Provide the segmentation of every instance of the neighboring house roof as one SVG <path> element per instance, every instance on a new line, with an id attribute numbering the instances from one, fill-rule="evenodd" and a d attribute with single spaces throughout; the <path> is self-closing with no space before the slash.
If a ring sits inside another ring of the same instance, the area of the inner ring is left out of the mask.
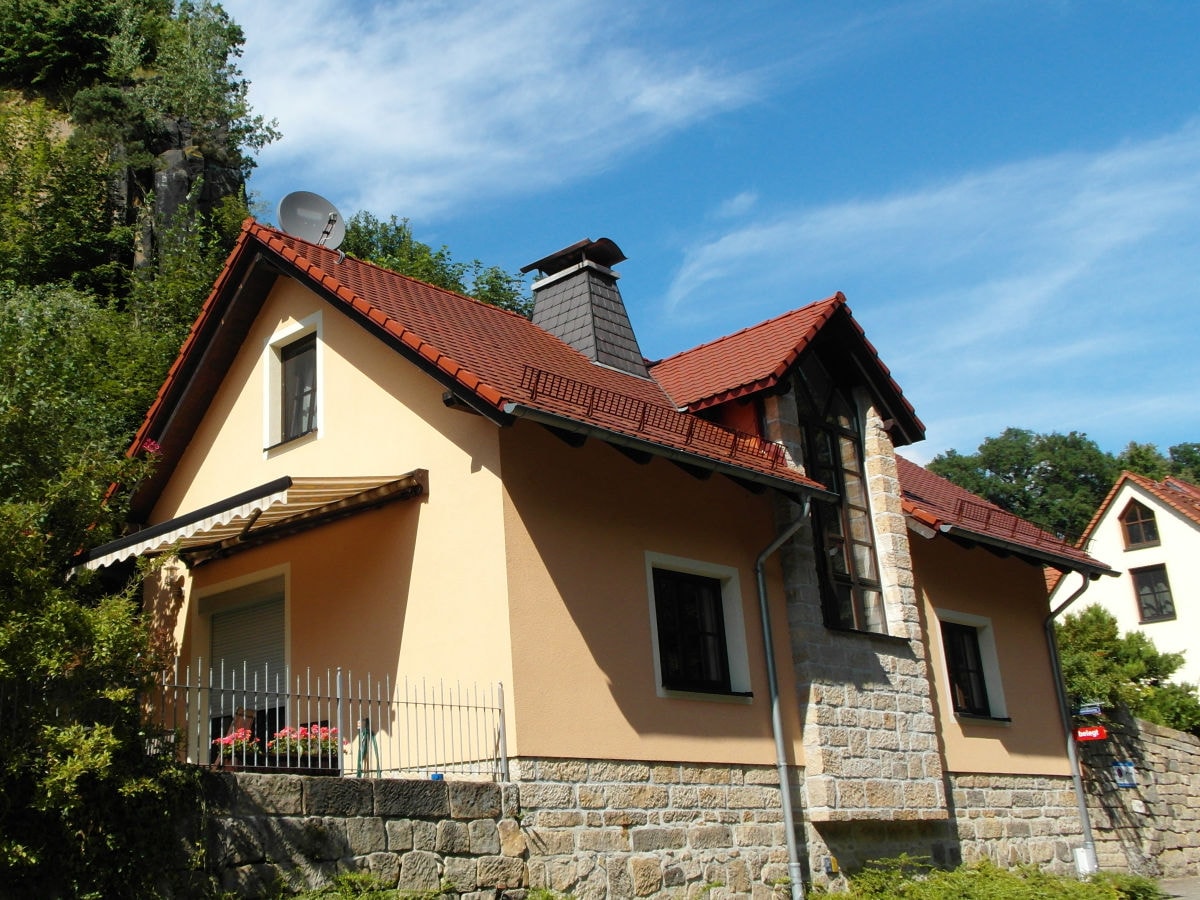
<path id="1" fill-rule="evenodd" d="M 845 297 L 840 293 L 652 364 L 651 374 L 679 406 L 696 411 L 775 387 L 794 365 L 800 355 L 818 339 L 837 334 L 856 359 L 859 377 L 866 377 L 894 423 L 893 440 L 900 445 L 923 439 L 925 428 L 851 313 Z"/>
<path id="2" fill-rule="evenodd" d="M 934 534 L 945 534 L 1023 557 L 1036 564 L 1052 566 L 1058 569 L 1079 571 L 1089 575 L 1114 574 L 1105 564 L 1094 559 L 1082 550 L 970 492 L 901 456 L 897 456 L 898 477 L 902 491 L 902 509 L 906 516 Z"/>
<path id="3" fill-rule="evenodd" d="M 789 466 L 780 446 L 754 436 L 737 433 L 678 408 L 658 382 L 594 364 L 585 356 L 523 317 L 310 243 L 248 220 L 131 447 L 131 455 L 150 440 L 162 446 L 162 462 L 135 499 L 134 514 L 145 516 L 170 474 L 276 277 L 282 272 L 300 281 L 441 382 L 459 400 L 503 425 L 523 416 L 574 434 L 593 435 L 642 452 L 656 453 L 754 482 L 792 491 L 824 493 L 824 487 Z"/>
<path id="4" fill-rule="evenodd" d="M 1174 477 L 1169 477 L 1158 483 L 1148 477 L 1124 470 L 1099 506 L 1086 528 L 1079 542 L 1080 547 L 1086 546 L 1090 540 L 1095 529 L 1125 484 L 1133 484 L 1200 527 L 1200 487 Z"/>

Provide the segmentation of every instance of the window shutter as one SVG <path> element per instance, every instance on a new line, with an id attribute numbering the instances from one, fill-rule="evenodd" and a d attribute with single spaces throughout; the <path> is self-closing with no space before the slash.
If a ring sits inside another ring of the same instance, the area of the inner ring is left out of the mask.
<path id="1" fill-rule="evenodd" d="M 213 686 L 225 689 L 212 692 L 213 715 L 230 715 L 235 706 L 260 709 L 265 707 L 267 694 L 286 690 L 286 663 L 284 643 L 284 600 L 281 595 L 265 601 L 213 614 L 211 621 L 212 651 L 211 659 Z"/>

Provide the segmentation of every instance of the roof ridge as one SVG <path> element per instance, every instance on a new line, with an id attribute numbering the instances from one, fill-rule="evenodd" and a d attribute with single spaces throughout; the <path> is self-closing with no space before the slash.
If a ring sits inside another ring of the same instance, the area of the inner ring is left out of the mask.
<path id="1" fill-rule="evenodd" d="M 355 264 L 371 268 L 379 272 L 419 285 L 425 289 L 430 289 L 504 314 L 522 319 L 526 317 L 505 308 L 491 304 L 465 293 L 446 288 L 382 265 L 376 262 L 342 252 L 346 259 L 353 260 Z M 278 228 L 260 222 L 250 217 L 246 221 L 252 231 L 262 231 L 276 236 L 281 240 L 292 240 L 331 252 L 341 252 L 288 233 Z"/>
<path id="2" fill-rule="evenodd" d="M 748 332 L 762 328 L 812 309 L 823 304 L 828 304 L 836 307 L 846 305 L 847 301 L 845 296 L 841 291 L 837 291 L 834 295 L 808 303 L 800 307 L 789 310 L 749 326 L 745 327 L 662 358 L 650 364 L 650 368 L 688 354 L 717 345 L 735 338 Z"/>

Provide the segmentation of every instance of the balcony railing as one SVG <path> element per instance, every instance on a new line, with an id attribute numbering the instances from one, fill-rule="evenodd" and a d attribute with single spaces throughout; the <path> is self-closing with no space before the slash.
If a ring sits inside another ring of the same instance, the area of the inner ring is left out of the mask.
<path id="1" fill-rule="evenodd" d="M 429 778 L 460 777 L 476 779 L 508 780 L 502 685 L 467 686 L 426 679 L 378 679 L 338 669 L 298 672 L 197 661 L 192 665 L 179 660 L 160 674 L 152 695 L 146 698 L 151 752 L 173 752 L 182 760 L 208 767 L 258 771 L 336 774 L 362 777 Z"/>

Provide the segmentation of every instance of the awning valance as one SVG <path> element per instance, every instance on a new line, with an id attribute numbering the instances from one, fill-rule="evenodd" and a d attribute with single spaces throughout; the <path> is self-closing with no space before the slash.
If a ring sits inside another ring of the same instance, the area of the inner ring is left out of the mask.
<path id="1" fill-rule="evenodd" d="M 311 477 L 283 477 L 100 546 L 82 555 L 79 563 L 88 569 L 96 569 L 140 555 L 154 554 L 175 547 L 184 557 L 205 558 L 240 545 L 257 543 L 319 525 L 325 522 L 394 501 L 422 495 L 427 488 L 427 471 L 417 470 L 402 476 Z"/>

